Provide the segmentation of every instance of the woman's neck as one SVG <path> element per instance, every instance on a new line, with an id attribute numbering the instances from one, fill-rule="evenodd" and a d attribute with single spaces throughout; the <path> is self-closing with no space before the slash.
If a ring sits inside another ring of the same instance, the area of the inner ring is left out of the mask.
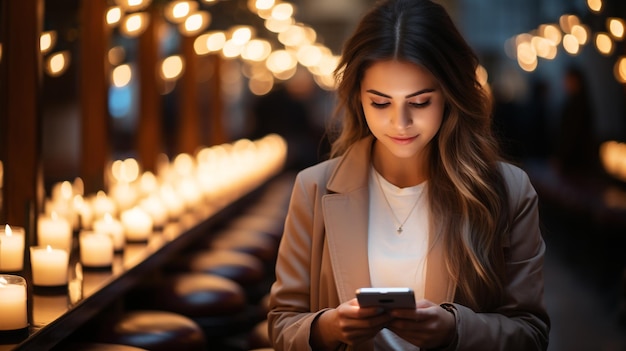
<path id="1" fill-rule="evenodd" d="M 372 149 L 372 163 L 377 172 L 383 176 L 388 181 L 398 187 L 403 188 L 413 186 L 420 184 L 428 179 L 428 160 L 427 153 L 417 154 L 413 157 L 409 158 L 398 158 L 386 150 L 382 144 L 375 142 Z"/>

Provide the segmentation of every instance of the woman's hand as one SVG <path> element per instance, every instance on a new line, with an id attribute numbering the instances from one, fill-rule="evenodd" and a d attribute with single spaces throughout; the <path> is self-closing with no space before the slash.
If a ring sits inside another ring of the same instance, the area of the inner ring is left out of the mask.
<path id="1" fill-rule="evenodd" d="M 360 308 L 355 297 L 335 308 L 322 313 L 313 325 L 310 343 L 314 349 L 334 349 L 341 343 L 352 345 L 359 343 L 372 338 L 391 321 L 391 316 L 382 309 L 374 307 Z"/>
<path id="2" fill-rule="evenodd" d="M 407 309 L 397 309 L 390 312 L 393 319 L 386 327 L 402 338 L 413 344 L 422 348 L 435 348 L 449 345 L 453 341 L 456 331 L 456 320 L 454 314 L 450 312 L 438 305 L 427 300 L 422 300 L 417 302 L 417 307 L 415 310 Z"/>

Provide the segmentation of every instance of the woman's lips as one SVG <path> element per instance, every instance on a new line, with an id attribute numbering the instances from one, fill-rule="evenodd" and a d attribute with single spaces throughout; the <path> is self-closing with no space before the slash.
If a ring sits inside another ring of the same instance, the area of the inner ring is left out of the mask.
<path id="1" fill-rule="evenodd" d="M 401 145 L 412 143 L 410 142 L 414 141 L 418 136 L 419 135 L 411 137 L 399 136 L 396 137 L 390 136 L 390 139 L 394 142 L 398 144 L 403 144 Z"/>

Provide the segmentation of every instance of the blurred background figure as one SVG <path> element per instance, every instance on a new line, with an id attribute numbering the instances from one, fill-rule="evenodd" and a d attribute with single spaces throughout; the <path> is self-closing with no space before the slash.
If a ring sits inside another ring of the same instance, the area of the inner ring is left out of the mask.
<path id="1" fill-rule="evenodd" d="M 292 78 L 277 85 L 270 93 L 256 98 L 251 105 L 250 118 L 250 139 L 256 139 L 271 133 L 276 133 L 284 137 L 288 145 L 288 151 L 286 168 L 290 170 L 298 170 L 316 163 L 319 159 L 324 157 L 327 149 L 321 143 L 324 131 L 324 117 L 320 112 L 319 90 L 311 75 L 306 69 L 298 68 L 295 74 Z"/>
<path id="2" fill-rule="evenodd" d="M 595 132 L 594 119 L 590 98 L 585 78 L 581 70 L 571 65 L 564 73 L 563 84 L 565 95 L 564 103 L 561 109 L 559 124 L 553 158 L 558 169 L 564 172 L 581 172 L 594 174 L 600 171 L 600 165 L 598 151 L 598 143 Z"/>
<path id="3" fill-rule="evenodd" d="M 525 131 L 524 143 L 526 144 L 526 148 L 524 156 L 531 159 L 545 159 L 549 156 L 551 148 L 551 143 L 548 128 L 550 96 L 550 86 L 547 80 L 539 79 L 532 82 L 532 89 L 530 93 L 530 103 L 528 107 L 528 126 Z"/>

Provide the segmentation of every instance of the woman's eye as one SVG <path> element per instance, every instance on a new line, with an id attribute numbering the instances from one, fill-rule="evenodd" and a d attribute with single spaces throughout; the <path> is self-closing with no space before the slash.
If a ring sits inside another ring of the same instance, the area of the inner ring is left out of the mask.
<path id="1" fill-rule="evenodd" d="M 430 100 L 427 100 L 427 101 L 419 103 L 417 102 L 410 102 L 409 105 L 416 108 L 423 108 L 429 105 L 430 104 Z"/>
<path id="2" fill-rule="evenodd" d="M 375 108 L 381 109 L 386 107 L 391 103 L 386 102 L 382 103 L 378 103 L 373 101 L 371 102 L 371 106 L 373 106 Z"/>

